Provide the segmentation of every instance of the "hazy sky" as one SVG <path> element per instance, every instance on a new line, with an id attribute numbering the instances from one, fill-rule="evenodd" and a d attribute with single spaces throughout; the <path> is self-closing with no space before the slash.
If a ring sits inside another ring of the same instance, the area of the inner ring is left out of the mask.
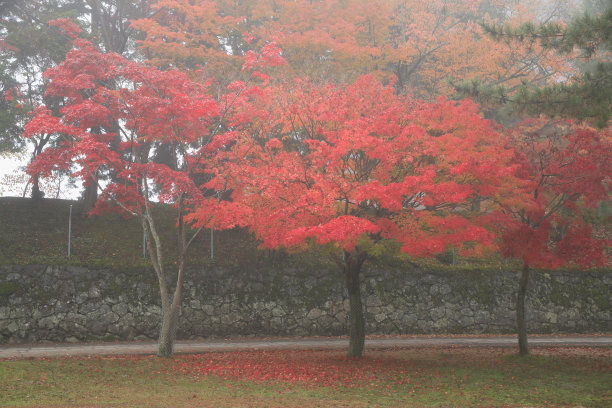
<path id="1" fill-rule="evenodd" d="M 0 157 L 0 196 L 21 196 L 23 189 L 25 185 L 21 186 L 21 192 L 17 191 L 17 187 L 10 186 L 4 185 L 3 180 L 5 180 L 5 175 L 20 174 L 24 172 L 19 168 L 25 166 L 26 161 L 22 161 L 16 157 L 4 158 Z"/>

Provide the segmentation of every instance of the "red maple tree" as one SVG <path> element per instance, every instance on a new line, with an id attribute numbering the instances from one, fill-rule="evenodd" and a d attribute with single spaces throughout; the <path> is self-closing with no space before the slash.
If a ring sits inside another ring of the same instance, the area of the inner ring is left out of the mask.
<path id="1" fill-rule="evenodd" d="M 60 65 L 46 71 L 44 75 L 49 81 L 47 92 L 49 96 L 63 99 L 65 105 L 57 115 L 44 107 L 38 108 L 25 130 L 24 137 L 44 134 L 53 136 L 55 145 L 44 150 L 28 168 L 29 175 L 47 177 L 54 168 L 73 169 L 73 177 L 79 177 L 86 183 L 96 183 L 102 191 L 91 214 L 117 210 L 140 219 L 147 238 L 147 250 L 158 280 L 161 298 L 162 316 L 158 355 L 171 357 L 179 317 L 187 251 L 200 230 L 187 239 L 185 216 L 191 207 L 198 205 L 204 211 L 202 203 L 213 193 L 201 184 L 214 173 L 212 158 L 237 138 L 244 123 L 248 123 L 248 100 L 261 89 L 247 80 L 232 84 L 225 93 L 213 99 L 206 83 L 194 82 L 184 73 L 175 70 L 163 71 L 151 66 L 129 61 L 117 54 L 101 52 L 89 42 L 77 37 L 79 29 L 66 19 L 52 22 L 62 27 L 73 39 L 73 48 Z M 169 286 L 168 261 L 163 257 L 164 247 L 152 208 L 153 199 L 174 205 L 176 213 L 178 252 L 174 261 L 177 269 L 174 291 Z M 245 63 L 245 76 L 251 79 L 265 76 L 252 69 L 267 65 L 283 64 L 278 48 L 269 43 L 260 54 L 250 53 Z M 167 152 L 164 160 L 158 160 L 160 151 Z"/>
<path id="2" fill-rule="evenodd" d="M 397 243 L 402 252 L 415 256 L 427 256 L 443 251 L 449 244 L 464 252 L 473 252 L 492 245 L 494 237 L 483 225 L 481 212 L 512 178 L 512 169 L 505 166 L 512 154 L 496 142 L 501 139 L 490 123 L 479 116 L 475 105 L 467 101 L 459 103 L 442 99 L 434 103 L 424 103 L 395 95 L 392 86 L 383 86 L 369 75 L 346 87 L 316 86 L 300 80 L 293 87 L 270 89 L 261 100 L 260 118 L 252 123 L 249 140 L 242 140 L 226 158 L 225 169 L 206 185 L 216 190 L 226 185 L 233 185 L 232 202 L 219 203 L 219 213 L 240 214 L 266 248 L 304 248 L 310 243 L 326 246 L 342 273 L 350 301 L 350 356 L 361 356 L 364 348 L 365 325 L 360 290 L 361 268 L 365 261 L 391 242 Z M 198 225 L 208 225 L 208 209 L 193 213 Z"/>
<path id="3" fill-rule="evenodd" d="M 567 123 L 553 123 L 547 117 L 528 119 L 510 132 L 510 141 L 516 152 L 513 162 L 517 165 L 517 176 L 520 180 L 513 195 L 509 195 L 500 203 L 502 211 L 491 213 L 500 229 L 502 253 L 507 257 L 520 258 L 524 264 L 519 282 L 517 305 L 517 326 L 520 354 L 529 354 L 525 316 L 525 301 L 530 272 L 530 268 L 557 268 L 564 265 L 576 265 L 582 268 L 604 265 L 607 261 L 603 248 L 610 243 L 603 237 L 595 238 L 591 226 L 585 221 L 588 211 L 609 198 L 607 187 L 612 173 L 611 156 L 612 150 L 609 131 L 600 131 Z"/>

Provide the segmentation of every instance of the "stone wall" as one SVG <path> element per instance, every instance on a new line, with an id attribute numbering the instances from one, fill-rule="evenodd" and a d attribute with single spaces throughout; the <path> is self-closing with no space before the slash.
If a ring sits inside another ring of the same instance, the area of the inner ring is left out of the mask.
<path id="1" fill-rule="evenodd" d="M 134 339 L 155 339 L 158 333 L 160 317 L 159 296 L 154 273 L 146 269 L 115 270 L 61 266 L 0 266 L 0 343 Z M 249 335 L 339 335 L 347 333 L 348 303 L 339 272 L 322 269 L 285 267 L 280 271 L 270 268 L 255 268 L 248 271 L 215 267 L 205 270 L 190 270 L 185 287 L 179 334 L 179 339 Z M 515 331 L 515 302 L 518 273 L 489 271 L 433 272 L 370 269 L 363 272 L 363 293 L 368 333 L 510 333 Z M 528 292 L 527 310 L 528 328 L 531 332 L 612 332 L 612 271 L 595 272 L 534 272 Z"/>

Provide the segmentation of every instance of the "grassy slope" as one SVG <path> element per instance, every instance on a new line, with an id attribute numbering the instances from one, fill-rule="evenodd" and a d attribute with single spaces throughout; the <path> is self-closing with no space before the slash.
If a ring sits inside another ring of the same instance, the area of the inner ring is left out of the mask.
<path id="1" fill-rule="evenodd" d="M 142 246 L 142 230 L 138 220 L 132 217 L 127 218 L 117 214 L 109 214 L 91 217 L 84 213 L 79 202 L 63 200 L 45 200 L 40 203 L 33 203 L 30 199 L 14 198 L 0 198 L 0 264 L 65 264 L 95 266 L 136 266 L 149 264 L 143 257 Z M 255 259 L 262 256 L 257 248 L 257 244 L 247 232 L 237 230 L 231 231 L 215 232 L 214 243 L 215 261 L 233 263 L 248 257 Z M 166 247 L 164 256 L 167 262 L 172 264 L 176 252 L 175 221 L 173 209 L 168 206 L 160 206 L 154 209 L 159 216 L 159 229 Z M 203 231 L 198 237 L 190 251 L 189 263 L 194 264 L 204 264 L 210 262 L 210 231 Z M 69 211 L 72 204 L 72 219 L 71 258 L 67 257 Z"/>
<path id="2" fill-rule="evenodd" d="M 26 198 L 0 197 L 0 264 L 45 264 L 93 266 L 142 266 L 150 264 L 143 256 L 142 245 L 142 230 L 138 219 L 115 213 L 91 217 L 84 213 L 80 201 L 46 199 L 37 204 Z M 214 263 L 223 266 L 252 265 L 256 263 L 285 263 L 313 265 L 329 261 L 317 251 L 288 255 L 283 251 L 258 250 L 258 243 L 246 230 L 237 230 L 214 232 Z M 456 256 L 456 266 L 450 266 L 452 254 L 448 252 L 435 258 L 418 260 L 417 264 L 426 269 L 446 271 L 465 269 L 481 269 L 519 268 L 519 262 L 505 262 L 497 256 L 490 256 L 486 259 L 467 259 Z M 176 249 L 175 211 L 171 206 L 157 206 L 154 210 L 159 221 L 158 225 L 165 248 L 164 259 L 167 264 L 175 263 Z M 189 252 L 188 263 L 194 265 L 205 265 L 210 263 L 210 231 L 200 232 Z M 391 257 L 377 262 L 413 269 L 415 263 Z M 72 220 L 71 257 L 67 257 L 69 211 L 72 204 Z"/>
<path id="3" fill-rule="evenodd" d="M 74 201 L 47 199 L 37 203 L 21 198 L 0 198 L 0 264 L 63 264 L 90 266 L 140 266 L 149 264 L 142 254 L 142 230 L 138 220 L 115 213 L 91 217 L 84 213 L 80 202 Z M 307 253 L 288 256 L 283 252 L 258 249 L 258 243 L 247 231 L 237 230 L 214 232 L 214 263 L 224 265 L 253 264 L 253 262 L 270 262 L 297 261 L 310 264 L 323 262 L 320 254 Z M 159 206 L 155 208 L 159 220 L 159 228 L 165 247 L 164 257 L 167 263 L 174 263 L 176 251 L 175 213 L 171 206 Z M 189 263 L 200 265 L 210 263 L 210 231 L 200 232 L 189 253 Z M 72 206 L 71 258 L 67 257 L 68 233 L 68 224 L 70 205 Z M 436 260 L 428 260 L 423 263 L 441 266 Z"/>

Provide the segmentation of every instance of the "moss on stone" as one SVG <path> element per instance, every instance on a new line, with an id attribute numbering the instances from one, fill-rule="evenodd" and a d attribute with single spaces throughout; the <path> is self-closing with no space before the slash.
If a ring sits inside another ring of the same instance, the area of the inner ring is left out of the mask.
<path id="1" fill-rule="evenodd" d="M 551 290 L 549 297 L 552 302 L 556 305 L 561 306 L 566 308 L 571 306 L 571 302 L 570 298 L 567 292 L 561 284 L 553 280 L 551 280 L 548 284 Z"/>
<path id="2" fill-rule="evenodd" d="M 341 275 L 336 270 L 322 267 L 302 268 L 283 261 L 274 266 L 258 264 L 245 269 L 215 265 L 209 269 L 200 267 L 188 270 L 183 302 L 185 319 L 181 324 L 181 332 L 186 336 L 236 335 L 241 334 L 265 335 L 334 334 L 344 326 L 334 323 L 333 311 L 342 315 L 335 306 L 345 298 Z M 476 270 L 443 268 L 424 271 L 394 267 L 389 269 L 370 265 L 363 272 L 362 294 L 370 333 L 434 333 L 514 332 L 512 312 L 517 279 L 516 272 L 482 268 Z M 99 308 L 113 305 L 113 314 L 128 319 L 113 327 L 98 329 L 92 339 L 102 339 L 105 335 L 121 337 L 126 335 L 116 327 L 130 327 L 131 336 L 144 334 L 153 338 L 158 331 L 159 295 L 155 273 L 146 267 L 94 268 L 27 266 L 2 266 L 0 270 L 7 277 L 13 273 L 13 280 L 0 283 L 0 303 L 12 299 L 6 310 L 22 322 L 30 322 L 33 333 L 40 316 L 66 316 L 82 325 L 99 319 L 96 314 Z M 530 296 L 535 299 L 532 331 L 609 330 L 610 300 L 609 293 L 612 276 L 609 271 L 578 275 L 566 272 L 534 273 Z M 35 338 L 57 340 L 63 335 L 86 336 L 87 327 L 77 333 L 68 333 L 69 326 L 57 329 L 52 325 L 40 325 Z M 556 322 L 547 321 L 546 311 L 561 317 Z M 223 322 L 224 316 L 235 316 Z M 14 302 L 16 292 L 19 300 Z"/>
<path id="3" fill-rule="evenodd" d="M 12 281 L 5 281 L 0 283 L 0 305 L 7 305 L 9 302 L 9 297 L 14 294 L 19 292 L 21 288 L 18 282 Z"/>

